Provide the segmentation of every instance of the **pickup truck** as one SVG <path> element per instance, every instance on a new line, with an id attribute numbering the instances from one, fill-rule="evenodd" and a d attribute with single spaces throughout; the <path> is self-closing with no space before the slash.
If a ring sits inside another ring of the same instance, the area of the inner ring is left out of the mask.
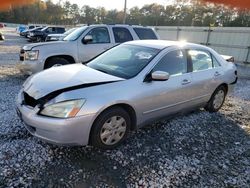
<path id="1" fill-rule="evenodd" d="M 58 66 L 63 65 L 77 63 L 83 63 L 88 61 L 93 58 L 99 54 L 116 45 L 124 42 L 134 40 L 155 39 L 159 39 L 158 35 L 152 28 L 148 27 L 139 26 L 123 25 L 119 25 L 115 24 L 113 25 L 95 25 L 85 26 L 78 28 L 70 34 L 63 39 L 63 41 L 57 41 L 44 43 L 40 43 L 30 44 L 23 47 L 20 52 L 20 62 L 18 66 L 21 72 L 31 75 L 32 74 L 54 66 Z"/>

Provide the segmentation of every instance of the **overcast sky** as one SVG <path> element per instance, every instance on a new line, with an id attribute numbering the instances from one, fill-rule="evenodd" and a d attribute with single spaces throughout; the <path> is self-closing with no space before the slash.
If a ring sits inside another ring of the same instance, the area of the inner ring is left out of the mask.
<path id="1" fill-rule="evenodd" d="M 125 0 L 68 0 L 72 3 L 75 3 L 79 5 L 79 6 L 88 5 L 95 8 L 98 7 L 106 7 L 104 8 L 108 10 L 113 9 L 123 10 Z M 127 7 L 128 9 L 135 6 L 141 7 L 146 4 L 158 3 L 159 4 L 166 5 L 170 4 L 172 0 L 127 0 Z M 58 2 L 60 0 L 53 0 L 54 2 Z"/>

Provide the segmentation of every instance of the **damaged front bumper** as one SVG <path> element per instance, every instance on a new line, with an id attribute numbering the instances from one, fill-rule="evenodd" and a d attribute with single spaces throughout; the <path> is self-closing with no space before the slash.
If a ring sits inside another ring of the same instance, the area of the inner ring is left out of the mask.
<path id="1" fill-rule="evenodd" d="M 26 129 L 33 135 L 41 139 L 54 144 L 63 145 L 88 145 L 89 137 L 92 124 L 94 120 L 94 114 L 85 115 L 72 118 L 67 118 L 67 119 L 47 117 L 39 115 L 38 113 L 40 109 L 37 107 L 33 108 L 22 104 L 22 91 L 18 94 L 17 103 L 17 113 L 22 120 L 25 124 Z"/>

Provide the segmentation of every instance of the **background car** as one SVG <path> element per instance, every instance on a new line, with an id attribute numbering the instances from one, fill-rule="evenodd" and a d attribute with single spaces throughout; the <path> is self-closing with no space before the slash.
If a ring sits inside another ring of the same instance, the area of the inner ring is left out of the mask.
<path id="1" fill-rule="evenodd" d="M 30 32 L 30 41 L 35 42 L 44 42 L 46 38 L 49 34 L 61 34 L 65 32 L 65 28 L 64 27 L 54 26 L 49 26 L 47 27 L 46 27 L 39 31 L 34 31 Z"/>
<path id="2" fill-rule="evenodd" d="M 111 149 L 122 143 L 127 137 L 130 131 L 141 127 L 153 121 L 179 113 L 184 113 L 197 108 L 203 107 L 210 112 L 217 112 L 223 104 L 226 96 L 237 81 L 237 74 L 236 67 L 233 63 L 227 62 L 217 53 L 210 48 L 195 44 L 156 40 L 138 40 L 121 44 L 105 52 L 85 65 L 80 64 L 55 67 L 36 74 L 28 78 L 19 94 L 17 103 L 18 113 L 25 123 L 26 128 L 32 135 L 52 143 L 72 145 L 92 145 L 104 149 Z"/>
<path id="3" fill-rule="evenodd" d="M 62 39 L 64 38 L 77 29 L 75 28 L 71 28 L 73 29 L 70 29 L 64 33 L 62 34 L 50 34 L 47 36 L 45 41 L 47 42 L 52 41 L 64 40 Z"/>
<path id="4" fill-rule="evenodd" d="M 24 30 L 23 28 L 22 31 L 19 32 L 20 36 L 26 36 L 26 33 L 30 30 L 35 28 L 35 26 L 33 25 L 27 25 L 29 26 L 25 26 Z"/>
<path id="5" fill-rule="evenodd" d="M 30 25 L 26 27 L 26 29 L 20 32 L 20 36 L 23 36 L 27 38 L 28 35 L 30 31 L 34 31 L 36 28 L 40 28 L 39 29 L 44 27 L 45 26 L 34 25 Z"/>
<path id="6" fill-rule="evenodd" d="M 17 33 L 19 33 L 19 34 L 28 28 L 27 27 L 26 25 L 19 25 L 16 29 Z"/>
<path id="7" fill-rule="evenodd" d="M 36 27 L 32 29 L 27 29 L 20 33 L 20 35 L 25 37 L 28 38 L 29 38 L 30 33 L 34 31 L 41 31 L 39 30 L 43 29 L 43 27 Z"/>

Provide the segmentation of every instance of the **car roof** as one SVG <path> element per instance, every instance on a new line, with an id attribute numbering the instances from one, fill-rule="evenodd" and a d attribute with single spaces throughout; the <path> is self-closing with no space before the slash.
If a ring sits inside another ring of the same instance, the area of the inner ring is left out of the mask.
<path id="1" fill-rule="evenodd" d="M 134 41 L 130 41 L 123 44 L 128 44 L 142 46 L 154 48 L 162 50 L 162 49 L 173 46 L 188 47 L 196 47 L 198 48 L 209 49 L 201 45 L 192 43 L 188 43 L 183 41 L 178 41 L 162 40 L 136 40 Z"/>
<path id="2" fill-rule="evenodd" d="M 121 24 L 92 24 L 90 25 L 83 25 L 86 26 L 91 26 L 91 27 L 96 26 L 100 26 L 115 27 L 125 27 L 140 28 L 150 29 L 154 28 L 149 26 L 135 25 Z"/>

